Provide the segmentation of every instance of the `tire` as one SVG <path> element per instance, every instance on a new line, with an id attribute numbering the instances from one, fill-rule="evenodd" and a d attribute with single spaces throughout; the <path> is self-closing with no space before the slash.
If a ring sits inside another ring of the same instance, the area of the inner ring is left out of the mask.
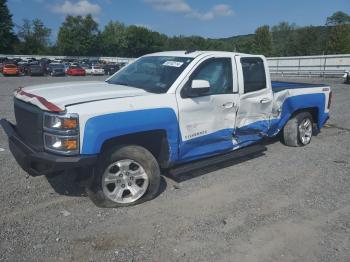
<path id="1" fill-rule="evenodd" d="M 135 145 L 127 145 L 123 146 L 118 146 L 104 152 L 101 156 L 94 170 L 94 172 L 87 188 L 87 192 L 89 197 L 97 206 L 109 208 L 130 206 L 139 204 L 152 199 L 156 196 L 159 190 L 160 182 L 160 171 L 158 163 L 152 154 L 145 148 Z"/>
<path id="2" fill-rule="evenodd" d="M 312 115 L 308 112 L 300 112 L 294 116 L 288 121 L 283 130 L 283 141 L 285 145 L 293 147 L 298 147 L 305 146 L 311 142 L 313 131 L 313 119 Z"/>

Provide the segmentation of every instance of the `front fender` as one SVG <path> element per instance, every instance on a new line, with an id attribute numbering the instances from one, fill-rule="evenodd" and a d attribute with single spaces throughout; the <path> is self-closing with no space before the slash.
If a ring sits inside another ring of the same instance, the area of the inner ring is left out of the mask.
<path id="1" fill-rule="evenodd" d="M 85 125 L 82 149 L 82 154 L 96 154 L 100 153 L 101 148 L 104 142 L 109 139 L 125 135 L 141 132 L 161 129 L 166 130 L 169 147 L 170 153 L 169 151 L 170 160 L 176 160 L 178 156 L 178 141 L 179 135 L 178 122 L 177 117 L 173 109 L 169 108 L 159 108 L 157 109 L 149 109 L 115 113 L 97 116 L 88 119 Z"/>

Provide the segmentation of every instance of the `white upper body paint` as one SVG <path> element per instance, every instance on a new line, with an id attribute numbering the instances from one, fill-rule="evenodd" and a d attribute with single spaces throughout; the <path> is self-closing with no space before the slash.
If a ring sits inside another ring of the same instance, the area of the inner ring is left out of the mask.
<path id="1" fill-rule="evenodd" d="M 42 97 L 61 108 L 64 108 L 67 113 L 77 113 L 79 117 L 81 142 L 83 140 L 86 122 L 93 117 L 114 113 L 159 108 L 172 108 L 177 117 L 182 141 L 186 141 L 222 130 L 239 128 L 260 121 L 268 121 L 279 116 L 281 107 L 286 98 L 299 95 L 317 93 L 325 93 L 328 102 L 329 92 L 323 92 L 322 87 L 287 90 L 273 94 L 271 86 L 270 75 L 265 57 L 237 53 L 225 52 L 199 51 L 188 53 L 184 51 L 172 51 L 151 54 L 146 56 L 188 57 L 193 60 L 183 71 L 170 87 L 166 93 L 159 94 L 147 92 L 142 89 L 121 85 L 116 85 L 98 81 L 68 82 L 33 86 L 22 89 L 31 94 Z M 222 94 L 189 98 L 182 97 L 181 92 L 190 77 L 201 64 L 211 58 L 229 58 L 232 64 L 233 89 L 231 94 Z M 244 92 L 244 78 L 240 61 L 241 57 L 252 57 L 261 58 L 265 65 L 266 83 L 266 88 L 249 94 Z M 179 66 L 178 64 L 170 62 L 165 66 Z M 326 104 L 324 113 L 328 112 Z M 31 102 L 28 98 L 25 102 Z M 39 107 L 41 103 L 36 103 Z M 18 95 L 17 98 L 23 99 Z M 116 123 L 121 125 L 124 123 Z"/>

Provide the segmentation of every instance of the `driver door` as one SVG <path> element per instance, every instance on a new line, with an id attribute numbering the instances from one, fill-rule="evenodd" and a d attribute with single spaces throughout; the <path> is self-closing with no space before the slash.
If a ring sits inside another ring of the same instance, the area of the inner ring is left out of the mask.
<path id="1" fill-rule="evenodd" d="M 234 147 L 232 138 L 235 122 L 237 107 L 239 99 L 236 75 L 234 61 L 233 57 L 226 56 L 224 57 L 214 57 L 208 58 L 197 65 L 192 71 L 189 76 L 181 91 L 177 93 L 177 99 L 179 111 L 180 143 L 179 150 L 179 157 L 181 161 L 187 161 L 215 154 L 226 150 L 230 150 Z M 191 85 L 193 80 L 203 80 L 208 81 L 210 85 L 209 90 L 203 93 L 191 93 Z"/>

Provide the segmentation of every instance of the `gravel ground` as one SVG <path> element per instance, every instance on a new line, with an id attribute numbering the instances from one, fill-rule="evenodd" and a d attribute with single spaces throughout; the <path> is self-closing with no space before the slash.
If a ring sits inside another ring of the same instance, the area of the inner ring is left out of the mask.
<path id="1" fill-rule="evenodd" d="M 64 173 L 53 178 L 39 177 L 28 177 L 18 166 L 9 151 L 5 135 L 1 128 L 0 136 L 0 260 L 9 261 L 252 261 L 350 261 L 350 116 L 350 86 L 342 84 L 340 79 L 286 79 L 289 81 L 320 82 L 330 84 L 333 88 L 332 115 L 328 125 L 306 148 L 289 148 L 275 140 L 266 142 L 267 151 L 261 156 L 238 163 L 231 161 L 180 175 L 175 179 L 164 177 L 161 194 L 154 200 L 135 207 L 116 209 L 102 209 L 95 207 L 86 196 L 83 189 L 74 181 L 75 173 Z M 13 120 L 12 91 L 19 86 L 57 81 L 103 79 L 103 77 L 64 77 L 60 78 L 42 77 L 28 77 L 8 78 L 0 77 L 0 116 Z"/>

